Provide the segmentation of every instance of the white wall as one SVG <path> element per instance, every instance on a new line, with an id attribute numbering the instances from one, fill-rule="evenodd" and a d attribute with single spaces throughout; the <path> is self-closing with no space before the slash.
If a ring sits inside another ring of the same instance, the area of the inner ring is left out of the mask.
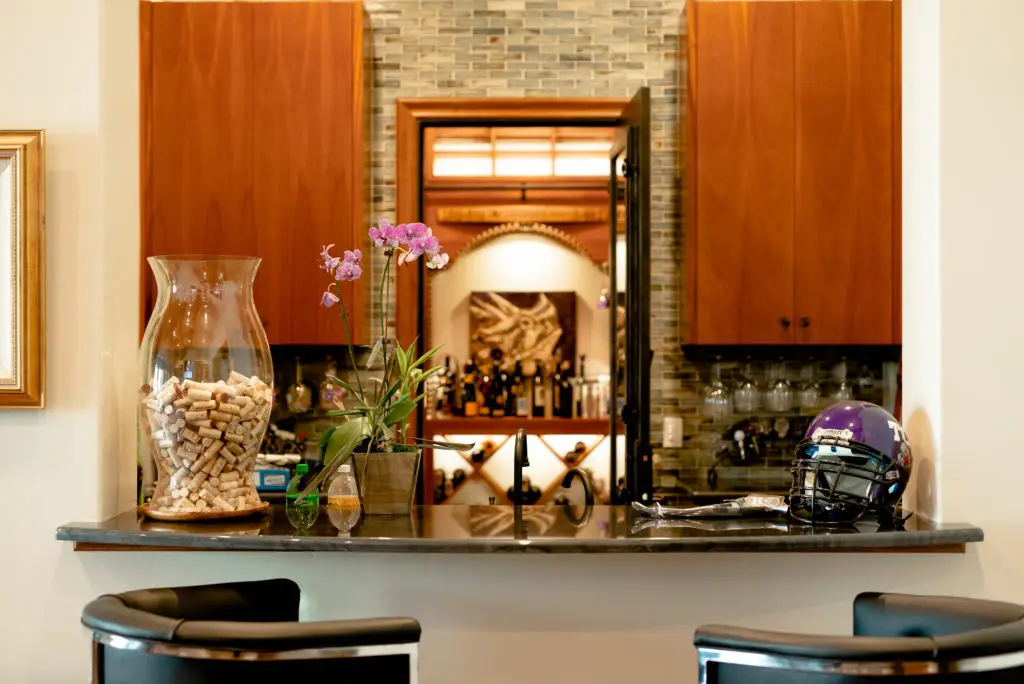
<path id="1" fill-rule="evenodd" d="M 1021 566 L 1024 462 L 1015 439 L 1024 369 L 1019 362 L 1023 334 L 1014 296 L 1024 287 L 1024 269 L 1019 268 L 1024 133 L 1015 116 L 1024 106 L 1024 44 L 1016 38 L 1024 10 L 1019 0 L 942 0 L 938 15 L 928 16 L 936 0 L 905 0 L 906 82 L 932 78 L 923 93 L 908 85 L 905 162 L 908 247 L 906 254 L 906 394 L 924 430 L 930 431 L 941 515 L 984 525 L 989 539 L 963 556 L 750 555 L 503 557 L 242 554 L 78 553 L 52 539 L 60 522 L 104 515 L 118 506 L 109 484 L 130 471 L 137 277 L 136 20 L 134 0 L 0 0 L 0 126 L 48 128 L 49 407 L 45 412 L 0 414 L 0 519 L 4 524 L 0 578 L 0 671 L 5 684 L 83 682 L 88 678 L 88 640 L 76 621 L 83 603 L 99 593 L 138 587 L 282 575 L 304 585 L 309 617 L 411 614 L 424 624 L 421 669 L 424 683 L 517 682 L 527 678 L 567 682 L 696 681 L 691 637 L 694 626 L 711 620 L 830 633 L 849 629 L 849 600 L 864 589 L 986 595 L 1024 603 Z"/>
<path id="2" fill-rule="evenodd" d="M 602 289 L 609 287 L 607 275 L 588 258 L 549 238 L 528 234 L 512 234 L 497 238 L 476 249 L 461 254 L 448 269 L 431 274 L 431 339 L 428 346 L 445 345 L 442 354 L 451 354 L 462 363 L 468 358 L 470 322 L 469 300 L 472 292 L 576 292 L 576 356 L 587 354 L 586 370 L 589 377 L 608 372 L 609 311 L 596 308 Z"/>

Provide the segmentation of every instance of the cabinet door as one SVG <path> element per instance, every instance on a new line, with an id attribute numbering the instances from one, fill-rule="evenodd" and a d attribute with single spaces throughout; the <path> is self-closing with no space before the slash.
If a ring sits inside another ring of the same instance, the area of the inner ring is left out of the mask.
<path id="1" fill-rule="evenodd" d="M 346 340 L 340 318 L 317 305 L 330 280 L 317 266 L 321 246 L 335 242 L 334 255 L 346 249 L 362 248 L 367 226 L 364 202 L 362 39 L 361 3 L 257 3 L 253 9 L 254 87 L 252 94 L 255 141 L 253 159 L 255 217 L 254 246 L 264 260 L 257 292 L 258 305 L 272 344 L 337 344 Z M 364 255 L 364 279 L 340 285 L 356 340 L 365 338 L 363 318 L 370 256 Z"/>
<path id="2" fill-rule="evenodd" d="M 888 344 L 894 342 L 894 245 L 900 225 L 894 204 L 894 154 L 899 141 L 894 105 L 894 3 L 884 1 L 807 2 L 796 5 L 796 257 L 796 306 L 798 342 L 821 344 Z"/>
<path id="3" fill-rule="evenodd" d="M 692 220 L 695 235 L 691 237 L 690 257 L 696 260 L 691 270 L 693 341 L 704 344 L 783 343 L 792 340 L 793 292 L 793 147 L 793 73 L 793 2 L 705 2 L 691 4 L 691 70 L 690 119 Z"/>
<path id="4" fill-rule="evenodd" d="M 143 256 L 189 253 L 258 255 L 247 237 L 252 230 L 253 200 L 251 189 L 253 124 L 251 100 L 251 41 L 252 7 L 249 3 L 163 3 L 141 3 L 142 55 L 142 110 Z M 144 264 L 145 321 L 155 301 L 155 281 Z M 257 290 L 264 279 L 257 278 Z"/>

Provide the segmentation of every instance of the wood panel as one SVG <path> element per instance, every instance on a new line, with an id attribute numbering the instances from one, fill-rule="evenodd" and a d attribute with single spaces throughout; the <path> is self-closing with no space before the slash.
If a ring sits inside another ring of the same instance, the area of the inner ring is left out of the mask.
<path id="1" fill-rule="evenodd" d="M 692 341 L 707 344 L 748 344 L 791 342 L 793 328 L 783 321 L 793 317 L 793 73 L 793 5 L 789 3 L 708 3 L 695 5 L 694 53 L 690 59 L 694 85 L 691 145 L 697 168 L 690 181 L 694 200 L 691 224 L 696 232 L 695 279 L 690 296 L 695 297 Z"/>
<path id="2" fill-rule="evenodd" d="M 796 316 L 808 325 L 799 327 L 799 342 L 818 344 L 894 343 L 894 227 L 894 156 L 899 134 L 894 122 L 894 5 L 887 2 L 797 3 L 795 6 L 796 73 L 796 257 L 801 266 L 796 275 Z"/>
<path id="3" fill-rule="evenodd" d="M 319 297 L 331 280 L 315 267 L 322 245 L 336 243 L 336 255 L 345 249 L 363 248 L 367 223 L 363 182 L 363 103 L 361 87 L 363 23 L 360 3 L 272 3 L 256 7 L 253 22 L 254 65 L 253 112 L 255 140 L 253 156 L 255 199 L 254 247 L 264 259 L 261 269 L 263 283 L 273 283 L 276 290 L 257 289 L 258 306 L 273 344 L 331 344 L 345 340 L 341 319 L 318 308 Z M 352 283 L 343 283 L 341 289 L 356 340 L 365 341 L 366 279 Z"/>
<path id="4" fill-rule="evenodd" d="M 142 73 L 142 88 L 150 88 L 149 98 L 142 92 L 142 115 L 149 120 L 143 126 L 143 256 L 174 253 L 259 255 L 248 236 L 253 228 L 252 167 L 252 5 L 245 3 L 152 3 L 140 18 L 150 20 L 148 31 L 143 29 L 143 39 L 148 39 L 149 70 Z M 155 299 L 155 282 L 146 267 L 146 319 Z M 257 292 L 263 279 L 257 277 Z"/>

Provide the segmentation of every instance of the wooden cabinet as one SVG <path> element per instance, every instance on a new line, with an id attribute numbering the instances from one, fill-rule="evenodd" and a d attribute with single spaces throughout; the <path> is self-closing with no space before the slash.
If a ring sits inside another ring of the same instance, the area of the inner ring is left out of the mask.
<path id="1" fill-rule="evenodd" d="M 793 93 L 793 5 L 785 2 L 741 3 L 712 2 L 697 5 L 695 33 L 698 41 L 698 56 L 692 65 L 697 89 L 693 100 L 692 123 L 699 136 L 691 176 L 696 180 L 695 197 L 697 212 L 690 218 L 696 238 L 695 262 L 698 303 L 694 325 L 702 343 L 783 343 L 791 341 L 792 329 L 781 324 L 783 317 L 791 317 L 794 277 L 792 216 L 794 199 L 794 101 L 779 94 Z"/>
<path id="2" fill-rule="evenodd" d="M 688 6 L 690 60 L 688 109 L 689 285 L 690 342 L 701 344 L 891 344 L 899 340 L 899 191 L 898 4 L 885 0 L 860 0 L 845 2 L 695 2 Z"/>
<path id="3" fill-rule="evenodd" d="M 172 253 L 245 254 L 263 258 L 255 288 L 256 304 L 272 344 L 336 344 L 345 340 L 342 323 L 317 305 L 330 278 L 316 267 L 321 246 L 337 242 L 336 252 L 364 245 L 368 222 L 366 81 L 363 51 L 364 22 L 361 3 L 183 3 L 141 3 L 142 40 L 142 108 L 143 256 Z M 368 337 L 366 280 L 341 287 L 357 342 Z M 144 265 L 144 320 L 155 300 L 155 284 Z"/>
<path id="4" fill-rule="evenodd" d="M 802 2 L 795 12 L 796 78 L 795 252 L 797 265 L 795 285 L 795 315 L 799 321 L 798 342 L 825 344 L 892 343 L 894 336 L 894 239 L 902 225 L 895 211 L 896 185 L 901 179 L 894 175 L 894 154 L 901 137 L 894 114 L 894 92 L 893 3 L 880 1 Z"/>

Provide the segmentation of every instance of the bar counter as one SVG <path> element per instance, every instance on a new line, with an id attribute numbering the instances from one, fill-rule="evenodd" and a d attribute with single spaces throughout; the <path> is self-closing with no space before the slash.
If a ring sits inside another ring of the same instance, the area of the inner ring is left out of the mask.
<path id="1" fill-rule="evenodd" d="M 351 516 L 343 520 L 339 513 L 322 507 L 313 526 L 302 532 L 290 523 L 282 504 L 275 504 L 261 517 L 235 521 L 174 523 L 146 520 L 133 510 L 98 523 L 70 523 L 57 528 L 56 539 L 74 542 L 77 551 L 167 550 L 392 552 L 398 553 L 555 553 L 824 552 L 964 553 L 967 544 L 984 540 L 983 530 L 970 525 L 932 522 L 914 515 L 902 530 L 880 529 L 876 523 L 862 522 L 850 527 L 812 527 L 791 522 L 784 517 L 719 520 L 660 520 L 643 517 L 627 507 L 599 506 L 588 509 L 565 506 L 425 506 L 416 508 L 410 516 Z"/>

